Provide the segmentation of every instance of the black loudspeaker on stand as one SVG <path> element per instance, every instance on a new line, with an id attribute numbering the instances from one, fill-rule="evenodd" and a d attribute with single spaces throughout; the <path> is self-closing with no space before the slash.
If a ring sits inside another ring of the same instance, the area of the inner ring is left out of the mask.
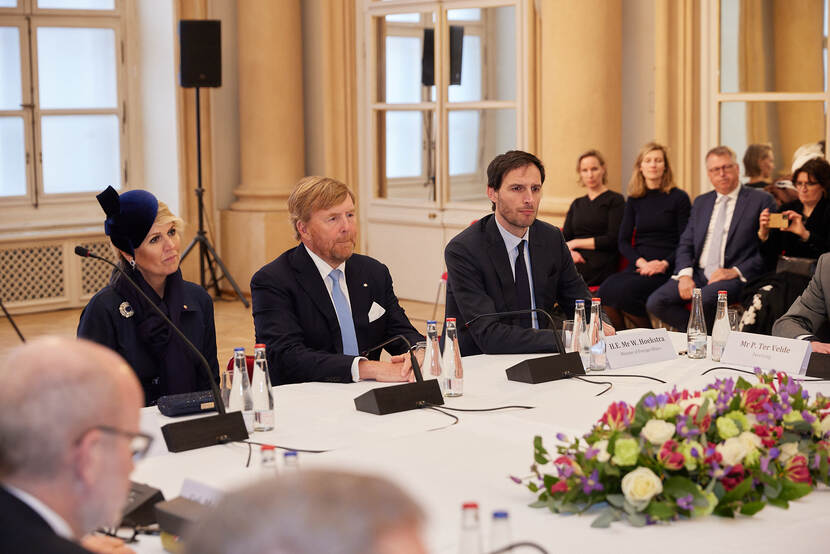
<path id="1" fill-rule="evenodd" d="M 200 87 L 221 87 L 221 47 L 220 20 L 179 20 L 180 47 L 180 85 L 185 88 L 195 88 L 196 112 L 197 180 L 196 192 L 198 207 L 198 229 L 195 237 L 183 252 L 181 260 L 185 259 L 196 244 L 199 244 L 199 273 L 201 286 L 207 289 L 205 274 L 206 266 L 211 278 L 209 286 L 213 286 L 216 298 L 220 295 L 218 280 L 225 277 L 246 309 L 250 305 L 242 293 L 237 284 L 210 242 L 204 228 L 204 209 L 202 179 Z M 217 278 L 216 265 L 221 269 L 222 276 Z"/>

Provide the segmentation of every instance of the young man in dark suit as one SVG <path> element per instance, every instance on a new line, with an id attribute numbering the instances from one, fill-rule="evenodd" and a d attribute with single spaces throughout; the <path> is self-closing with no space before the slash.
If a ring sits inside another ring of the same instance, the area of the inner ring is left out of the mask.
<path id="1" fill-rule="evenodd" d="M 763 271 L 763 261 L 759 250 L 758 223 L 760 214 L 764 209 L 777 210 L 773 197 L 762 190 L 740 186 L 739 169 L 734 151 L 725 146 L 718 146 L 708 152 L 706 158 L 707 173 L 714 190 L 701 195 L 695 200 L 687 226 L 680 239 L 676 255 L 676 275 L 652 293 L 647 302 L 647 310 L 665 322 L 681 331 L 686 331 L 689 315 L 686 304 L 691 300 L 693 288 L 701 288 L 704 313 L 708 329 L 711 330 L 714 321 L 718 290 L 726 290 L 730 301 L 738 301 L 745 283 L 755 278 Z"/>
<path id="2" fill-rule="evenodd" d="M 544 180 L 544 165 L 535 155 L 521 151 L 510 151 L 496 157 L 488 166 L 487 194 L 492 203 L 493 214 L 483 217 L 451 240 L 444 251 L 448 273 L 445 315 L 458 318 L 459 344 L 462 355 L 547 352 L 556 352 L 556 343 L 547 318 L 539 313 L 511 318 L 483 317 L 466 328 L 465 323 L 480 314 L 518 310 L 537 309 L 552 311 L 557 303 L 572 317 L 576 299 L 586 300 L 586 310 L 590 308 L 591 294 L 575 267 L 561 231 L 549 224 L 536 219 Z"/>
<path id="3" fill-rule="evenodd" d="M 288 209 L 296 237 L 301 243 L 262 268 L 253 277 L 251 283 L 253 314 L 257 341 L 265 344 L 272 378 L 274 385 L 312 381 L 351 382 L 367 379 L 382 381 L 407 381 L 412 375 L 406 344 L 399 340 L 385 347 L 393 356 L 390 362 L 378 361 L 380 350 L 366 351 L 397 335 L 403 335 L 412 345 L 423 338 L 412 326 L 395 296 L 391 277 L 385 265 L 369 257 L 353 253 L 357 234 L 357 217 L 353 194 L 343 183 L 327 177 L 305 177 L 296 186 L 288 200 Z"/>
<path id="4" fill-rule="evenodd" d="M 139 432 L 140 409 L 144 404 L 144 394 L 133 371 L 119 355 L 105 347 L 88 341 L 59 338 L 41 338 L 27 343 L 11 352 L 0 370 L 0 549 L 2 553 L 34 552 L 48 554 L 69 554 L 95 552 L 133 553 L 120 540 L 86 534 L 100 527 L 117 525 L 129 491 L 129 479 L 135 457 L 145 454 L 152 438 Z"/>

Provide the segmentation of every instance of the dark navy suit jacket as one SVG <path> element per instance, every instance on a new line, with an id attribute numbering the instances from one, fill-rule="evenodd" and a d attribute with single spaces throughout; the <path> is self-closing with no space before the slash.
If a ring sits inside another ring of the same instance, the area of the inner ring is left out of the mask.
<path id="1" fill-rule="evenodd" d="M 89 551 L 83 548 L 78 544 L 58 536 L 41 516 L 26 504 L 0 486 L 0 551 L 4 554 L 25 554 L 29 553 L 48 554 L 89 554 Z"/>
<path id="2" fill-rule="evenodd" d="M 343 355 L 341 332 L 333 304 L 319 271 L 303 244 L 284 253 L 258 271 L 251 280 L 252 306 L 257 342 L 265 344 L 273 385 L 311 381 L 352 382 L 351 367 L 354 356 Z M 386 266 L 371 257 L 354 254 L 346 261 L 345 275 L 360 354 L 397 334 L 404 335 L 412 344 L 423 339 L 408 320 L 394 293 L 392 279 Z M 368 313 L 374 301 L 386 312 L 370 323 Z M 390 353 L 399 354 L 408 350 L 402 340 L 385 347 Z M 367 357 L 376 360 L 380 355 L 380 349 L 370 353 Z"/>
<path id="3" fill-rule="evenodd" d="M 759 248 L 760 242 L 757 236 L 759 217 L 762 210 L 768 208 L 772 212 L 777 210 L 773 197 L 764 191 L 742 186 L 738 196 L 727 236 L 723 268 L 737 267 L 748 282 L 761 274 L 763 267 L 763 261 Z M 717 195 L 714 190 L 701 195 L 695 200 L 687 226 L 680 239 L 676 254 L 675 269 L 679 270 L 689 267 L 697 269 Z"/>
<path id="4" fill-rule="evenodd" d="M 445 250 L 445 260 L 448 272 L 446 300 L 446 316 L 458 318 L 459 345 L 462 355 L 516 353 L 552 352 L 557 350 L 553 330 L 547 328 L 546 316 L 538 313 L 539 329 L 530 329 L 511 324 L 508 319 L 482 318 L 466 328 L 465 323 L 479 314 L 518 310 L 513 274 L 504 241 L 497 227 L 494 215 L 490 214 L 473 224 L 451 240 Z M 537 220 L 530 226 L 529 245 L 531 269 L 536 307 L 551 312 L 557 303 L 572 316 L 576 299 L 586 300 L 586 310 L 590 309 L 590 292 L 575 267 L 561 231 L 548 223 Z"/>

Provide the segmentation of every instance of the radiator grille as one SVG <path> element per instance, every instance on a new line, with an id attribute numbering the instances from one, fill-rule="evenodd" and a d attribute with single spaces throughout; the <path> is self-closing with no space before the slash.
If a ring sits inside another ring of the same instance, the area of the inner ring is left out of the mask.
<path id="1" fill-rule="evenodd" d="M 108 283 L 112 271 L 112 267 L 100 261 L 88 260 L 82 260 L 81 265 L 81 293 L 82 297 L 88 297 L 93 295 Z M 109 242 L 102 241 L 100 242 L 89 242 L 82 244 L 92 253 L 115 262 Z"/>
<path id="2" fill-rule="evenodd" d="M 66 296 L 63 251 L 62 244 L 52 245 L 31 246 L 0 249 L 0 294 L 4 302 L 11 304 L 53 299 L 61 299 Z"/>

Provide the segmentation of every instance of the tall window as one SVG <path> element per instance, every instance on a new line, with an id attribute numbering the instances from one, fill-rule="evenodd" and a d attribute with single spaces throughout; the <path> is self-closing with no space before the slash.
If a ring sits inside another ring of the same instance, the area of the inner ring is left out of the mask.
<path id="1" fill-rule="evenodd" d="M 121 35 L 121 0 L 0 0 L 0 206 L 31 206 L 89 200 L 90 194 L 111 185 L 118 190 L 126 180 L 127 169 L 124 127 L 126 114 L 123 86 L 123 43 Z"/>
<path id="2" fill-rule="evenodd" d="M 754 143 L 771 143 L 777 164 L 772 179 L 787 177 L 792 169 L 793 155 L 800 146 L 825 140 L 828 133 L 828 106 L 830 102 L 828 91 L 827 59 L 828 11 L 826 0 L 805 0 L 801 2 L 790 2 L 786 0 L 710 0 L 704 4 L 702 26 L 704 110 L 709 115 L 704 121 L 702 152 L 717 143 L 729 145 L 742 158 L 747 146 Z"/>
<path id="3" fill-rule="evenodd" d="M 497 154 L 519 146 L 518 130 L 523 116 L 520 112 L 518 34 L 520 19 L 516 2 L 504 0 L 500 2 L 484 1 L 482 7 L 472 7 L 470 2 L 445 1 L 438 4 L 426 2 L 430 9 L 402 12 L 395 2 L 367 3 L 370 59 L 375 63 L 369 70 L 371 150 L 375 153 L 372 165 L 374 198 L 426 202 L 441 205 L 458 202 L 482 202 L 485 198 L 486 164 Z"/>

